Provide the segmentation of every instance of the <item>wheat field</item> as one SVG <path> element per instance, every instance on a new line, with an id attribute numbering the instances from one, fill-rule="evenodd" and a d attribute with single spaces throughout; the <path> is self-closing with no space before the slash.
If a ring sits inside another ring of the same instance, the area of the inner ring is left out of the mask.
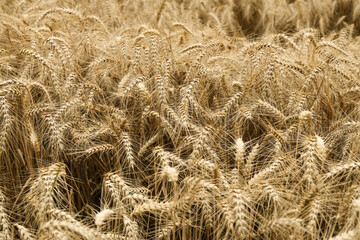
<path id="1" fill-rule="evenodd" d="M 7 0 L 0 3 L 0 239 L 43 240 L 169 240 L 274 239 L 315 240 L 320 239 L 343 240 L 360 239 L 360 0 L 163 0 L 150 1 L 132 0 Z"/>

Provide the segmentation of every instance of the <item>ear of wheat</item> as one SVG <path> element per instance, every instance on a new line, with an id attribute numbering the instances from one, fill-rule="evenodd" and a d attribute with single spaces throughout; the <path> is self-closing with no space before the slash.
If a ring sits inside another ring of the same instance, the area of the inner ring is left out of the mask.
<path id="1" fill-rule="evenodd" d="M 359 239 L 360 126 L 359 121 L 359 51 L 360 1 L 340 0 L 248 0 L 244 1 L 222 0 L 165 0 L 147 1 L 54 0 L 50 1 L 2 1 L 0 8 L 0 239 L 19 239 L 150 239 L 230 239 Z"/>

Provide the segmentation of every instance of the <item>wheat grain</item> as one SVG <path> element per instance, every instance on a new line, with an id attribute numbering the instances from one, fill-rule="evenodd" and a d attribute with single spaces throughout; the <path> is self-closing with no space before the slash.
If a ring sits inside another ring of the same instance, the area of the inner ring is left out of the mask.
<path id="1" fill-rule="evenodd" d="M 0 238 L 21 239 L 218 239 L 359 239 L 359 133 L 359 51 L 360 4 L 356 1 L 341 0 L 283 1 L 248 0 L 244 1 L 222 0 L 201 0 L 115 1 L 84 0 L 80 1 L 7 1 L 0 4 L 0 20 L 2 28 L 0 39 L 0 154 L 1 219 Z"/>
<path id="2" fill-rule="evenodd" d="M 23 226 L 18 224 L 14 224 L 17 228 L 20 234 L 20 239 L 23 240 L 33 240 L 35 239 L 33 234 L 27 229 Z"/>

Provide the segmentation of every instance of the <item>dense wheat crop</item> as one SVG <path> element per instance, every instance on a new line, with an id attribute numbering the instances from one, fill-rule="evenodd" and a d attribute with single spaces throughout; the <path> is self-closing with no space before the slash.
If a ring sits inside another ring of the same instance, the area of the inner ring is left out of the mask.
<path id="1" fill-rule="evenodd" d="M 298 239 L 360 239 L 360 36 L 360 2 L 355 0 L 241 0 L 167 0 L 151 1 L 129 0 L 12 0 L 0 2 L 0 239 L 51 240 L 216 239 Z"/>

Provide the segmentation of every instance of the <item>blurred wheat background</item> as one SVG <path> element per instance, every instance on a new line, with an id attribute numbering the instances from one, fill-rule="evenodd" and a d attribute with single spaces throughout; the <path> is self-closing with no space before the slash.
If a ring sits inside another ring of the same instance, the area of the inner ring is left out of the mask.
<path id="1" fill-rule="evenodd" d="M 155 1 L 125 0 L 9 0 L 0 2 L 0 239 L 43 240 L 131 240 L 224 239 L 235 240 L 250 239 L 343 240 L 360 239 L 360 1 L 356 0 L 159 0 Z"/>

